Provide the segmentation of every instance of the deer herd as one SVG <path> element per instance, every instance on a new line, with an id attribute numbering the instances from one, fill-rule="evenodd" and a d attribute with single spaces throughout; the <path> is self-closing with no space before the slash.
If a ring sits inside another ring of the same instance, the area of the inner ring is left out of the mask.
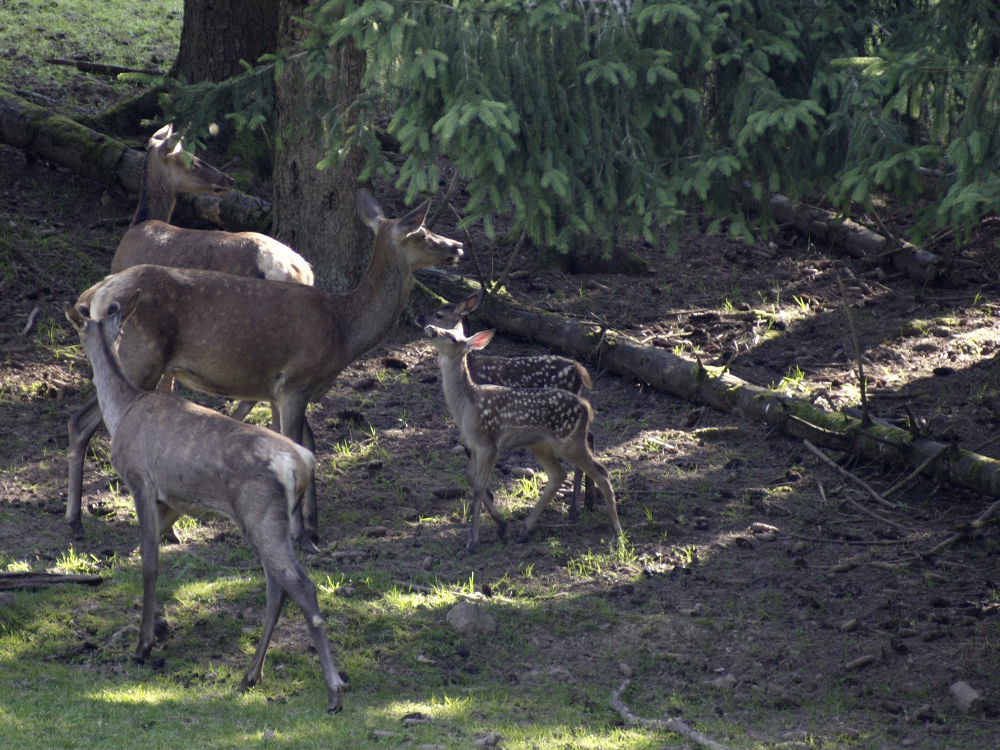
<path id="1" fill-rule="evenodd" d="M 315 439 L 306 419 L 306 406 L 323 398 L 340 372 L 386 337 L 407 302 L 417 269 L 461 259 L 463 246 L 426 228 L 427 202 L 399 219 L 389 219 L 368 191 L 358 191 L 358 214 L 374 235 L 371 260 L 355 290 L 332 295 L 314 287 L 312 267 L 295 251 L 265 234 L 179 228 L 169 224 L 178 193 L 224 193 L 233 186 L 230 177 L 184 150 L 182 136 L 167 125 L 149 139 L 138 208 L 114 255 L 109 276 L 83 292 L 64 314 L 79 334 L 92 369 L 96 395 L 69 419 L 67 520 L 75 537 L 83 536 L 81 517 L 83 465 L 89 442 L 102 421 L 110 434 L 112 465 L 133 496 L 139 522 L 144 598 L 136 660 L 144 661 L 153 647 L 160 538 L 176 539 L 171 528 L 180 515 L 220 514 L 232 520 L 261 560 L 266 580 L 266 611 L 260 643 L 242 684 L 246 689 L 260 681 L 266 652 L 286 596 L 300 607 L 322 667 L 331 713 L 340 709 L 347 682 L 338 671 L 324 629 L 316 589 L 296 558 L 293 541 L 315 551 L 320 532 L 314 473 Z M 602 495 L 613 535 L 622 535 L 608 470 L 595 458 L 591 433 L 593 409 L 579 391 L 592 385 L 585 366 L 558 356 L 490 357 L 471 354 L 491 342 L 493 330 L 465 335 L 463 321 L 481 302 L 481 293 L 422 315 L 417 321 L 438 354 L 444 398 L 468 455 L 467 475 L 473 494 L 467 551 L 478 547 L 480 511 L 484 505 L 504 540 L 507 522 L 496 506 L 488 484 L 497 459 L 514 449 L 529 448 L 546 472 L 547 484 L 517 534 L 525 540 L 567 476 L 561 459 L 576 467 L 569 520 L 578 520 L 581 477 L 586 474 L 585 504 L 592 508 L 594 487 Z M 231 417 L 172 394 L 174 380 L 197 391 L 241 401 Z M 271 403 L 273 430 L 239 421 L 258 400 Z"/>

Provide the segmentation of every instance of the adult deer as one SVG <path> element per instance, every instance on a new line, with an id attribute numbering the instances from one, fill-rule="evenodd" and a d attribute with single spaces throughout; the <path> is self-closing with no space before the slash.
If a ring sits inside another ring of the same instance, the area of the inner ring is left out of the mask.
<path id="1" fill-rule="evenodd" d="M 139 201 L 130 226 L 120 241 L 111 264 L 111 272 L 116 273 L 132 266 L 147 263 L 170 266 L 214 270 L 243 276 L 295 282 L 311 285 L 315 282 L 313 272 L 307 261 L 290 248 L 277 240 L 258 232 L 236 232 L 183 228 L 169 224 L 179 193 L 225 193 L 233 186 L 232 178 L 183 149 L 182 134 L 173 132 L 172 124 L 160 128 L 148 141 Z"/>
<path id="2" fill-rule="evenodd" d="M 120 242 L 111 264 L 112 274 L 143 263 L 212 270 L 243 276 L 313 285 L 315 276 L 308 262 L 288 246 L 261 233 L 180 228 L 169 223 L 179 193 L 225 193 L 234 183 L 226 174 L 183 149 L 183 134 L 174 132 L 172 124 L 167 124 L 151 136 L 148 142 L 139 201 L 130 226 Z M 96 398 L 71 417 L 68 426 L 70 444 L 67 513 L 67 519 L 75 536 L 81 538 L 84 534 L 79 514 L 81 500 L 83 456 L 73 452 L 78 449 L 84 450 L 102 421 Z M 244 402 L 237 407 L 234 416 L 242 420 L 254 405 Z M 168 393 L 173 387 L 173 378 L 168 373 L 156 387 Z"/>
<path id="3" fill-rule="evenodd" d="M 577 395 L 584 388 L 590 389 L 592 385 L 589 371 L 577 361 L 556 355 L 542 355 L 507 357 L 491 355 L 487 356 L 470 353 L 467 363 L 472 380 L 479 384 L 488 384 L 519 388 L 561 388 Z M 463 319 L 477 309 L 483 297 L 483 289 L 455 303 L 447 303 L 416 319 L 420 326 L 430 325 L 460 334 L 464 334 Z M 585 473 L 577 467 L 574 475 L 569 520 L 575 523 L 579 518 L 579 494 Z M 592 511 L 594 506 L 594 490 L 592 481 L 587 477 L 584 495 L 585 510 Z M 587 438 L 592 451 L 594 447 L 593 435 L 588 433 Z"/>
<path id="4" fill-rule="evenodd" d="M 505 536 L 506 522 L 493 504 L 488 487 L 490 476 L 499 456 L 517 448 L 530 448 L 547 473 L 547 482 L 540 497 L 526 519 L 519 537 L 525 539 L 529 536 L 541 513 L 553 497 L 566 475 L 559 458 L 566 459 L 593 479 L 604 498 L 610 523 L 615 535 L 621 537 L 622 531 L 607 470 L 596 460 L 586 441 L 594 411 L 588 402 L 574 393 L 556 388 L 512 388 L 474 383 L 467 362 L 469 352 L 484 348 L 493 337 L 493 331 L 483 331 L 469 337 L 455 330 L 447 330 L 428 325 L 424 331 L 438 351 L 444 395 L 450 412 L 458 427 L 462 442 L 471 454 L 466 472 L 473 489 L 473 518 L 466 547 L 471 553 L 479 543 L 480 507 L 484 505 L 497 524 L 501 538 Z"/>
<path id="5" fill-rule="evenodd" d="M 377 201 L 365 190 L 358 195 L 359 214 L 376 235 L 371 261 L 358 287 L 346 294 L 332 295 L 312 287 L 240 277 L 216 272 L 140 265 L 106 278 L 80 295 L 77 306 L 87 307 L 95 317 L 103 317 L 114 304 L 121 306 L 140 289 L 144 293 L 119 342 L 118 353 L 127 376 L 140 388 L 151 390 L 165 373 L 195 390 L 247 401 L 270 401 L 279 414 L 280 433 L 309 448 L 315 447 L 304 416 L 307 404 L 323 397 L 337 376 L 347 365 L 380 342 L 395 322 L 413 288 L 413 270 L 461 258 L 462 244 L 429 231 L 423 224 L 429 202 L 397 220 L 386 219 Z M 95 425 L 94 414 L 77 413 L 70 421 L 70 494 L 67 501 L 67 520 L 76 532 L 80 527 L 80 494 L 72 491 L 81 485 L 83 458 Z M 312 481 L 303 501 L 305 531 L 311 540 L 317 541 L 318 510 Z M 79 426 L 94 425 L 90 432 L 73 432 Z M 90 403 L 83 410 L 98 411 Z"/>
<path id="6" fill-rule="evenodd" d="M 295 557 L 289 535 L 297 522 L 296 510 L 310 480 L 314 455 L 290 440 L 264 428 L 241 423 L 172 394 L 143 391 L 129 383 L 114 354 L 114 344 L 123 323 L 137 308 L 137 294 L 122 307 L 116 302 L 108 306 L 106 317 L 96 319 L 67 304 L 66 316 L 79 333 L 92 368 L 103 419 L 111 435 L 112 464 L 133 495 L 140 524 L 140 545 L 143 573 L 143 601 L 139 640 L 134 659 L 143 662 L 155 643 L 155 607 L 159 544 L 158 518 L 162 507 L 167 513 L 218 514 L 232 519 L 261 560 L 266 578 L 266 611 L 260 643 L 242 684 L 245 689 L 261 681 L 266 652 L 286 597 L 290 595 L 302 611 L 325 677 L 328 711 L 339 711 L 346 685 L 338 673 L 323 625 L 315 587 Z"/>

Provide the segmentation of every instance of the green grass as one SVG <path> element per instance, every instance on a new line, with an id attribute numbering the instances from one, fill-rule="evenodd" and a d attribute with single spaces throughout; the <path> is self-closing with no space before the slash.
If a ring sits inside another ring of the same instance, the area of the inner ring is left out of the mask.
<path id="1" fill-rule="evenodd" d="M 25 89 L 39 96 L 52 96 L 56 90 L 65 95 L 68 83 L 72 90 L 68 98 L 71 103 L 83 107 L 93 106 L 91 99 L 95 93 L 105 96 L 123 96 L 136 89 L 136 83 L 111 76 L 84 75 L 74 68 L 44 62 L 48 58 L 79 59 L 146 70 L 169 68 L 176 53 L 182 21 L 183 0 L 148 0 L 138 3 L 127 0 L 108 0 L 98 3 L 82 3 L 75 0 L 19 0 L 0 3 L 0 49 L 13 50 L 15 54 L 0 55 L 0 79 L 10 89 Z"/>
<path id="2" fill-rule="evenodd" d="M 298 610 L 286 608 L 270 651 L 263 684 L 243 694 L 237 688 L 259 637 L 264 602 L 262 578 L 252 564 L 244 572 L 222 572 L 177 548 L 164 552 L 158 601 L 172 630 L 143 666 L 129 659 L 137 637 L 141 575 L 138 555 L 106 561 L 70 550 L 60 568 L 101 572 L 108 580 L 98 588 L 60 587 L 17 594 L 15 606 L 0 610 L 0 716 L 6 746 L 22 748 L 357 747 L 404 744 L 468 748 L 482 732 L 500 732 L 504 747 L 647 748 L 663 746 L 653 732 L 619 730 L 606 708 L 608 645 L 595 642 L 593 673 L 570 685 L 559 670 L 531 670 L 523 667 L 545 657 L 529 636 L 585 621 L 596 631 L 615 621 L 616 611 L 607 601 L 552 600 L 539 609 L 531 598 L 498 597 L 482 603 L 500 623 L 488 649 L 477 643 L 461 644 L 443 622 L 447 609 L 475 585 L 438 583 L 428 594 L 405 591 L 375 570 L 352 578 L 316 575 L 330 639 L 353 683 L 342 714 L 328 717 L 319 663 L 306 644 Z M 510 684 L 511 657 L 531 686 Z M 426 724 L 411 726 L 402 720 L 415 712 L 430 718 Z M 355 589 L 352 596 L 337 595 L 345 581 Z M 20 567 L 17 561 L 5 560 L 7 568 Z"/>

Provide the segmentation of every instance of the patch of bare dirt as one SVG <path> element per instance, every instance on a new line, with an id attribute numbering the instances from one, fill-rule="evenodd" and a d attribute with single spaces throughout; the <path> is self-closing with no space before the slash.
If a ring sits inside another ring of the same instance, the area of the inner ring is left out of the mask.
<path id="1" fill-rule="evenodd" d="M 323 552 L 308 559 L 311 568 L 353 576 L 374 565 L 401 584 L 474 582 L 489 593 L 547 592 L 552 624 L 520 634 L 545 654 L 545 663 L 512 666 L 511 680 L 530 680 L 539 670 L 616 685 L 623 675 L 634 679 L 628 700 L 639 713 L 683 712 L 685 694 L 699 693 L 695 704 L 781 747 L 807 747 L 815 736 L 854 747 L 986 748 L 1000 730 L 1000 558 L 995 524 L 931 560 L 919 557 L 994 500 L 917 477 L 891 496 L 896 507 L 880 507 L 855 483 L 821 462 L 798 442 L 755 424 L 608 374 L 593 363 L 597 450 L 612 472 L 632 557 L 607 558 L 608 528 L 600 508 L 571 526 L 560 503 L 543 514 L 543 525 L 528 544 L 502 544 L 486 519 L 481 552 L 465 554 L 463 458 L 441 396 L 435 357 L 411 320 L 431 303 L 419 295 L 387 341 L 347 369 L 309 419 L 317 432 Z M 672 256 L 663 248 L 643 248 L 651 270 L 646 276 L 567 275 L 526 249 L 515 259 L 508 287 L 517 298 L 560 314 L 599 320 L 648 344 L 729 368 L 747 381 L 791 389 L 830 410 L 857 406 L 859 396 L 845 306 L 852 309 L 875 415 L 996 458 L 998 311 L 997 228 L 985 227 L 966 245 L 935 247 L 950 263 L 945 281 L 929 288 L 786 231 L 753 245 L 692 234 Z M 64 348 L 76 342 L 60 307 L 103 273 L 133 208 L 125 197 L 0 147 L 0 405 L 3 435 L 0 441 L 0 552 L 8 559 L 48 564 L 71 543 L 64 525 L 66 418 L 91 395 L 85 362 Z M 137 543 L 128 513 L 109 502 L 115 483 L 104 457 L 88 461 L 84 490 L 86 550 L 101 556 L 130 551 Z M 527 512 L 513 488 L 534 466 L 526 454 L 503 458 L 496 476 L 519 516 Z M 885 490 L 908 475 L 908 470 L 832 456 L 877 489 Z M 983 696 L 968 714 L 958 710 L 949 689 L 964 680 Z M 474 238 L 481 264 L 503 269 L 509 258 Z M 494 353 L 536 353 L 537 348 L 498 335 Z M 21 334 L 34 308 L 40 309 L 33 332 Z"/>

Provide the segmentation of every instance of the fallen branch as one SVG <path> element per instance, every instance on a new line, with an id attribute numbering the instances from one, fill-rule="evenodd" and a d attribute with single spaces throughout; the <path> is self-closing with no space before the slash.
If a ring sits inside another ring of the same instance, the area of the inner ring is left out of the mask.
<path id="1" fill-rule="evenodd" d="M 886 500 L 876 491 L 871 486 L 855 475 L 842 467 L 830 458 L 808 440 L 802 440 L 805 447 L 840 474 L 856 484 L 866 491 L 877 502 L 883 506 L 893 508 L 893 504 Z M 879 520 L 884 520 L 875 515 L 874 517 Z"/>
<path id="2" fill-rule="evenodd" d="M 940 543 L 930 550 L 923 554 L 924 557 L 932 557 L 964 538 L 970 533 L 981 528 L 996 515 L 1000 514 L 1000 500 L 993 504 L 977 518 L 952 536 Z"/>
<path id="3" fill-rule="evenodd" d="M 663 349 L 642 346 L 621 332 L 516 304 L 509 296 L 487 295 L 475 314 L 479 322 L 512 335 L 546 345 L 552 349 L 696 403 L 702 403 L 743 418 L 759 419 L 797 439 L 807 439 L 816 445 L 864 456 L 890 465 L 923 466 L 923 474 L 939 481 L 945 481 L 995 498 L 1000 496 L 1000 461 L 916 435 L 874 419 L 870 426 L 847 414 L 828 412 L 812 403 L 748 383 L 722 368 L 691 362 Z M 463 278 L 438 269 L 419 271 L 420 279 L 436 293 L 452 301 L 476 292 L 479 286 Z"/>
<path id="4" fill-rule="evenodd" d="M 626 723 L 675 733 L 682 736 L 686 739 L 711 750 L 731 750 L 729 747 L 713 740 L 693 728 L 681 719 L 672 718 L 664 719 L 653 719 L 636 716 L 623 701 L 623 696 L 631 681 L 626 679 L 617 690 L 613 691 L 610 701 L 611 707 L 616 710 Z"/>
<path id="5" fill-rule="evenodd" d="M 74 60 L 59 58 L 46 58 L 45 62 L 51 64 L 74 67 L 81 72 L 96 73 L 111 75 L 116 75 L 124 73 L 136 73 L 154 76 L 162 76 L 166 74 L 163 71 L 133 68 L 81 60 Z"/>
<path id="6" fill-rule="evenodd" d="M 103 582 L 103 578 L 98 575 L 45 573 L 35 572 L 9 572 L 0 574 L 0 590 L 30 588 L 35 588 L 43 586 L 66 583 L 71 583 L 94 586 Z"/>

